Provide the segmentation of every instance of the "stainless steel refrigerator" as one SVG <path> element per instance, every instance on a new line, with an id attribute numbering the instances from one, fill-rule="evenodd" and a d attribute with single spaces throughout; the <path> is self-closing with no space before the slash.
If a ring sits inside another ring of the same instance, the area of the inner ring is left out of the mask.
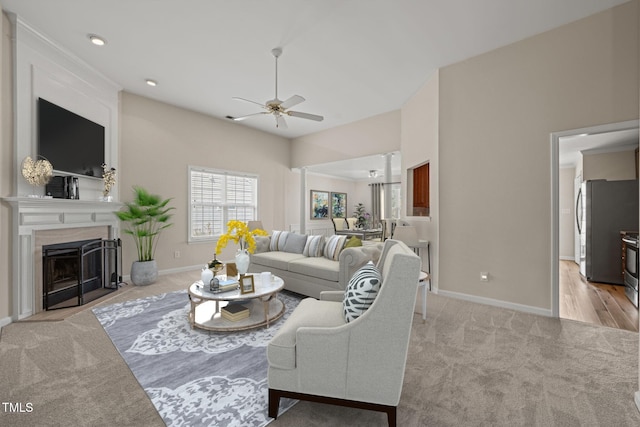
<path id="1" fill-rule="evenodd" d="M 621 253 L 621 238 L 620 231 L 637 231 L 639 227 L 638 222 L 638 180 L 623 180 L 617 181 L 597 180 L 583 181 L 576 203 L 576 217 L 580 239 L 580 272 L 588 281 L 617 284 L 623 284 Z"/>

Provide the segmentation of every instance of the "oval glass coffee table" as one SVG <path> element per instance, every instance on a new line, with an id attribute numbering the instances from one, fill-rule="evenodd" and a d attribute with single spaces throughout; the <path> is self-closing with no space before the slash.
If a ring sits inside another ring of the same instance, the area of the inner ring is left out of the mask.
<path id="1" fill-rule="evenodd" d="M 284 303 L 276 297 L 278 293 L 284 288 L 284 282 L 280 277 L 272 275 L 270 282 L 266 284 L 262 283 L 260 274 L 254 274 L 254 292 L 242 294 L 239 288 L 230 291 L 215 293 L 203 289 L 202 281 L 198 280 L 189 286 L 188 293 L 190 301 L 189 321 L 192 328 L 196 327 L 202 329 L 213 331 L 237 331 L 267 326 L 272 322 L 278 319 L 284 314 L 285 308 Z M 220 310 L 229 303 L 240 303 L 249 309 L 249 317 L 240 320 L 232 321 L 223 317 Z"/>

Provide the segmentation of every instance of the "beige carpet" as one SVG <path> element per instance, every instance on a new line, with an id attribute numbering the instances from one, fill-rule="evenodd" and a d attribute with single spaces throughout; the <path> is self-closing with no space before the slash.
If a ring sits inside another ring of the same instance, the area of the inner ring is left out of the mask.
<path id="1" fill-rule="evenodd" d="M 599 426 L 640 426 L 640 415 L 633 401 L 634 392 L 638 389 L 638 334 L 630 332 L 526 314 L 430 295 L 426 324 L 416 313 L 403 392 L 398 412 L 398 425 L 403 426 Z M 104 426 L 163 426 L 163 422 L 90 310 L 85 310 L 58 322 L 18 322 L 2 328 L 0 339 L 0 402 L 21 403 L 25 413 L 9 413 L 0 405 L 0 425 L 21 426 L 47 425 Z M 361 426 L 386 425 L 385 415 L 379 413 L 300 402 L 270 426 Z M 199 272 L 159 277 L 159 283 L 146 287 L 137 287 L 102 304 L 182 289 L 199 277 Z"/>

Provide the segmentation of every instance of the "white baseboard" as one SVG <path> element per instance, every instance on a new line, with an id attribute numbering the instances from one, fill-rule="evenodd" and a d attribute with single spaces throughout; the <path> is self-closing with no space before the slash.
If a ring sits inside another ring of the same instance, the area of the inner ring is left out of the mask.
<path id="1" fill-rule="evenodd" d="M 552 317 L 552 313 L 551 309 L 547 309 L 515 303 L 483 297 L 449 291 L 443 290 L 438 290 L 438 294 L 444 296 L 468 301 L 477 303 L 499 307 L 518 311 L 540 315 L 548 317 Z"/>
<path id="2" fill-rule="evenodd" d="M 176 268 L 163 270 L 159 270 L 158 274 L 161 275 L 166 275 L 176 273 L 199 271 L 201 271 L 204 267 L 204 263 L 196 265 L 180 267 Z"/>
<path id="3" fill-rule="evenodd" d="M 636 406 L 640 412 L 640 391 L 636 391 L 634 394 L 634 398 Z"/>
<path id="4" fill-rule="evenodd" d="M 159 270 L 158 272 L 158 276 L 185 272 L 201 271 L 205 263 L 197 265 L 180 267 L 171 269 Z M 130 281 L 130 275 L 123 275 L 123 281 L 126 282 Z"/>
<path id="5" fill-rule="evenodd" d="M 0 318 L 0 328 L 8 325 L 13 322 L 13 319 L 10 317 L 6 317 L 4 318 Z"/>
<path id="6" fill-rule="evenodd" d="M 559 258 L 560 260 L 573 261 L 575 262 L 575 257 L 573 256 L 560 256 Z"/>

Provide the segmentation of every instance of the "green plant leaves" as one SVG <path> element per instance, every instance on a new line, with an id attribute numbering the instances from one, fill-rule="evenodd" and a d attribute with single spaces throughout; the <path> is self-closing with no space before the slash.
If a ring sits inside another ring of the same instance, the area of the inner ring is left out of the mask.
<path id="1" fill-rule="evenodd" d="M 167 207 L 172 198 L 162 200 L 160 196 L 151 194 L 142 187 L 136 186 L 134 189 L 135 197 L 133 201 L 126 203 L 122 210 L 114 213 L 120 220 L 125 223 L 127 228 L 122 231 L 133 236 L 136 245 L 138 257 L 138 261 L 148 261 L 153 260 L 159 234 L 164 229 L 172 225 L 170 221 L 172 214 L 169 212 L 175 209 L 174 207 Z"/>

